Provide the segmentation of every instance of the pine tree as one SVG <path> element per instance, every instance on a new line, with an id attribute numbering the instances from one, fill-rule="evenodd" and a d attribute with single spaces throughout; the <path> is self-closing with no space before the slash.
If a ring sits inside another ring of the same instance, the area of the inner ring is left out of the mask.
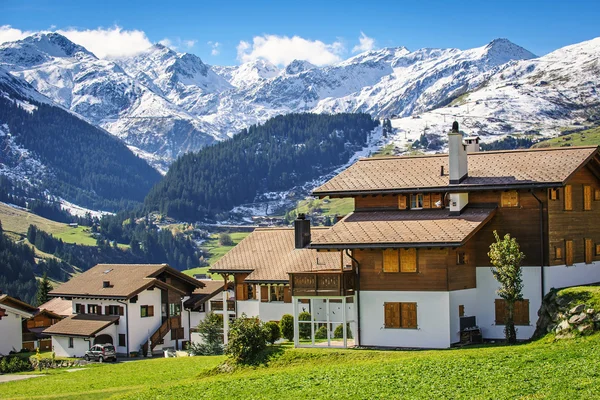
<path id="1" fill-rule="evenodd" d="M 42 279 L 39 283 L 38 285 L 38 289 L 36 297 L 37 301 L 37 305 L 39 306 L 47 302 L 49 299 L 48 293 L 53 289 L 53 287 L 48 279 L 47 275 L 48 274 L 44 273 Z"/>

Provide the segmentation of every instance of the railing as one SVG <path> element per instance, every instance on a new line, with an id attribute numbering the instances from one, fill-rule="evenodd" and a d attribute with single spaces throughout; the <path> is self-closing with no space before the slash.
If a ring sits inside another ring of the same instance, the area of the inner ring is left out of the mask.
<path id="1" fill-rule="evenodd" d="M 213 300 L 209 303 L 211 303 L 211 310 L 214 311 L 223 311 L 223 301 L 221 300 Z M 231 311 L 235 312 L 235 301 L 233 300 L 227 300 L 227 311 Z"/>
<path id="2" fill-rule="evenodd" d="M 151 351 L 161 342 L 165 335 L 173 329 L 180 328 L 181 326 L 181 320 L 180 316 L 172 316 L 167 319 L 150 337 L 151 345 Z M 145 351 L 147 351 L 148 342 L 143 345 Z"/>
<path id="3" fill-rule="evenodd" d="M 339 270 L 335 271 L 323 271 L 290 273 L 290 285 L 292 296 L 340 296 L 353 295 L 355 287 L 355 275 L 353 270 L 346 270 L 342 271 Z"/>

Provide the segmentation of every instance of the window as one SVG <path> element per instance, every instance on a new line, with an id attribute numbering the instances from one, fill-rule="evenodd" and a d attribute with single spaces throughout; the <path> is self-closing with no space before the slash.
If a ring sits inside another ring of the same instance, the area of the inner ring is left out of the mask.
<path id="1" fill-rule="evenodd" d="M 417 272 L 417 250 L 414 248 L 410 248 L 406 249 L 400 249 L 400 272 L 407 272 L 412 273 Z"/>
<path id="2" fill-rule="evenodd" d="M 72 337 L 69 337 L 68 340 L 68 348 L 72 348 L 74 347 L 74 343 L 73 343 L 74 341 Z"/>
<path id="3" fill-rule="evenodd" d="M 85 314 L 85 305 L 79 304 L 75 304 L 75 313 L 80 314 Z"/>
<path id="4" fill-rule="evenodd" d="M 417 329 L 417 303 L 399 302 L 386 302 L 384 305 L 384 328 L 392 328 Z"/>
<path id="5" fill-rule="evenodd" d="M 283 302 L 284 300 L 284 287 L 282 286 L 271 286 L 270 289 L 270 295 L 269 297 L 270 301 L 276 301 Z"/>
<path id="6" fill-rule="evenodd" d="M 563 251 L 562 247 L 559 246 L 555 246 L 555 259 L 560 260 L 562 260 L 563 256 Z"/>
<path id="7" fill-rule="evenodd" d="M 172 316 L 177 316 L 181 314 L 181 304 L 177 303 L 170 303 L 169 306 L 169 315 Z"/>
<path id="8" fill-rule="evenodd" d="M 96 314 L 100 315 L 101 313 L 101 308 L 97 305 L 92 304 L 88 304 L 87 307 L 88 313 L 91 314 Z"/>
<path id="9" fill-rule="evenodd" d="M 518 192 L 515 190 L 511 190 L 513 191 L 508 191 L 502 192 L 501 199 L 501 206 L 504 207 L 518 207 L 519 203 L 519 199 Z"/>
<path id="10" fill-rule="evenodd" d="M 415 195 L 411 195 L 411 204 L 410 208 L 413 209 L 422 209 L 424 200 L 423 197 L 424 197 L 423 194 L 413 194 Z"/>
<path id="11" fill-rule="evenodd" d="M 154 316 L 154 306 L 148 305 L 143 305 L 141 306 L 140 307 L 140 315 L 143 319 L 145 317 L 150 317 Z"/>
<path id="12" fill-rule="evenodd" d="M 178 328 L 172 328 L 171 331 L 171 340 L 177 340 L 184 339 L 184 328 L 182 327 Z"/>
<path id="13" fill-rule="evenodd" d="M 559 200 L 559 190 L 554 188 L 550 188 L 552 189 L 549 189 L 549 193 L 548 195 L 549 199 L 555 201 L 555 200 Z"/>
<path id="14" fill-rule="evenodd" d="M 254 284 L 247 284 L 247 298 L 248 300 L 252 300 L 256 299 L 256 289 Z"/>
<path id="15" fill-rule="evenodd" d="M 564 210 L 569 211 L 573 209 L 572 202 L 572 186 L 567 184 L 564 188 Z"/>
<path id="16" fill-rule="evenodd" d="M 126 347 L 126 335 L 124 334 L 119 334 L 118 337 L 118 346 L 122 347 Z"/>
<path id="17" fill-rule="evenodd" d="M 459 265 L 464 265 L 467 263 L 466 256 L 465 252 L 457 252 L 457 259 L 456 264 Z"/>
<path id="18" fill-rule="evenodd" d="M 383 272 L 399 272 L 399 265 L 398 250 L 394 249 L 384 249 L 383 252 Z"/>
<path id="19" fill-rule="evenodd" d="M 124 315 L 123 311 L 124 311 L 123 307 L 115 305 L 110 305 L 105 307 L 105 314 L 108 315 Z"/>
<path id="20" fill-rule="evenodd" d="M 584 211 L 588 211 L 592 210 L 592 187 L 590 186 L 585 185 L 584 187 L 583 185 L 584 195 Z"/>
<path id="21" fill-rule="evenodd" d="M 513 317 L 515 325 L 530 325 L 529 312 L 529 299 L 523 299 L 515 302 L 514 306 Z M 506 325 L 506 320 L 507 314 L 506 301 L 503 299 L 495 299 L 495 325 Z"/>
<path id="22" fill-rule="evenodd" d="M 459 305 L 459 317 L 463 317 L 465 314 L 465 310 L 464 305 Z"/>
<path id="23" fill-rule="evenodd" d="M 573 241 L 571 240 L 566 240 L 565 243 L 565 251 L 566 265 L 569 266 L 573 265 Z"/>
<path id="24" fill-rule="evenodd" d="M 593 261 L 593 244 L 592 239 L 585 239 L 585 263 L 590 265 Z"/>

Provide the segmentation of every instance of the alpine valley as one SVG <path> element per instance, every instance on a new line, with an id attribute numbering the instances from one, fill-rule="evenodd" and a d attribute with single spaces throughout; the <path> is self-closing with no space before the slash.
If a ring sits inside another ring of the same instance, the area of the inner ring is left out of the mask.
<path id="1" fill-rule="evenodd" d="M 242 149 L 242 144 L 227 140 L 255 125 L 264 123 L 277 116 L 295 113 L 337 114 L 342 113 L 367 113 L 374 119 L 390 118 L 393 129 L 383 134 L 380 125 L 367 135 L 360 133 L 361 140 L 349 141 L 343 159 L 335 159 L 336 165 L 316 169 L 312 176 L 293 173 L 298 179 L 285 178 L 290 190 L 314 185 L 326 175 L 356 159 L 389 145 L 398 153 L 412 150 L 420 142 L 422 151 L 442 151 L 446 145 L 443 136 L 453 120 L 457 119 L 468 134 L 480 136 L 486 144 L 511 136 L 526 135 L 534 140 L 559 135 L 562 131 L 594 127 L 600 120 L 600 38 L 562 48 L 540 57 L 505 39 L 497 39 L 481 47 L 467 50 L 426 48 L 412 51 L 404 47 L 382 49 L 365 52 L 333 65 L 318 67 L 298 59 L 285 66 L 277 66 L 261 59 L 235 66 L 210 66 L 193 54 L 181 54 L 159 43 L 130 58 L 102 59 L 57 33 L 39 33 L 21 40 L 0 45 L 0 133 L 4 142 L 1 173 L 34 186 L 53 175 L 62 183 L 42 186 L 51 193 L 89 207 L 114 206 L 115 202 L 128 200 L 140 202 L 160 178 L 134 155 L 139 156 L 164 175 L 176 158 L 193 151 L 202 157 L 204 148 L 218 142 L 231 143 L 231 148 Z M 57 133 L 49 130 L 37 134 L 37 141 L 24 139 L 27 134 L 8 118 L 12 109 L 26 120 L 48 109 L 59 119 L 69 120 L 104 144 L 94 142 L 82 133 L 73 145 L 61 144 L 65 158 L 82 151 L 91 154 L 81 142 L 98 149 L 106 145 L 115 147 L 109 170 L 97 169 L 104 181 L 116 180 L 121 183 L 112 189 L 113 195 L 103 192 L 102 186 L 66 174 L 64 165 L 44 155 L 45 141 L 57 140 Z M 158 194 L 172 185 L 163 184 L 152 192 L 152 204 L 161 204 Z M 257 183 L 257 196 L 281 187 L 274 188 Z M 206 155 L 220 153 L 225 161 L 229 150 L 222 147 Z M 335 124 L 318 121 L 323 126 L 344 130 Z M 181 162 L 177 167 L 178 176 L 185 176 Z M 179 185 L 178 193 L 195 192 Z M 250 147 L 258 152 L 264 150 L 253 143 Z M 294 138 L 308 138 L 304 133 L 296 133 Z M 289 122 L 279 122 L 274 126 L 289 126 Z M 197 204 L 185 205 L 197 210 Z"/>

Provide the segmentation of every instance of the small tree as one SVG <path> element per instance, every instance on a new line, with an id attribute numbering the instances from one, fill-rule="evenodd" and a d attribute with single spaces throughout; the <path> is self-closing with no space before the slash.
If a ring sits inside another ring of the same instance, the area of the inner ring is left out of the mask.
<path id="1" fill-rule="evenodd" d="M 497 292 L 500 297 L 505 300 L 507 309 L 507 317 L 505 323 L 505 336 L 508 343 L 512 344 L 516 343 L 516 331 L 514 323 L 514 308 L 515 302 L 522 299 L 522 291 L 523 287 L 521 267 L 521 263 L 525 256 L 521 251 L 518 243 L 515 238 L 511 238 L 510 234 L 506 234 L 501 240 L 496 230 L 494 234 L 496 242 L 490 245 L 490 250 L 488 254 L 492 265 L 492 272 L 495 278 L 499 282 L 500 286 Z"/>
<path id="2" fill-rule="evenodd" d="M 190 344 L 190 352 L 199 355 L 218 355 L 223 354 L 222 328 L 223 324 L 222 316 L 209 312 L 204 319 L 204 320 L 199 323 L 197 329 L 202 339 L 202 343 L 196 344 Z"/>
<path id="3" fill-rule="evenodd" d="M 230 234 L 226 233 L 221 233 L 219 236 L 219 244 L 222 246 L 233 246 L 234 244 Z"/>
<path id="4" fill-rule="evenodd" d="M 274 321 L 269 321 L 264 324 L 267 332 L 267 340 L 271 345 L 281 338 L 281 331 L 279 325 Z"/>
<path id="5" fill-rule="evenodd" d="M 257 364 L 260 360 L 267 345 L 267 331 L 264 326 L 258 318 L 249 318 L 243 313 L 241 317 L 236 319 L 231 323 L 228 338 L 228 343 L 224 351 L 235 363 L 248 365 Z"/>
<path id="6" fill-rule="evenodd" d="M 280 330 L 283 337 L 289 341 L 293 341 L 294 339 L 294 320 L 292 315 L 288 314 L 284 314 L 281 319 L 280 322 Z"/>
<path id="7" fill-rule="evenodd" d="M 311 334 L 311 325 L 309 324 L 303 323 L 299 323 L 299 334 L 300 338 L 307 339 L 305 338 L 310 338 Z M 311 314 L 308 312 L 303 312 L 299 314 L 298 319 L 300 321 L 311 321 Z"/>
<path id="8" fill-rule="evenodd" d="M 39 306 L 47 302 L 49 299 L 48 293 L 53 289 L 53 287 L 48 279 L 46 272 L 44 272 L 42 279 L 38 284 L 38 289 L 36 297 L 37 305 Z"/>
<path id="9" fill-rule="evenodd" d="M 343 338 L 343 324 L 340 324 L 335 328 L 334 333 L 334 338 L 339 339 Z M 350 328 L 350 324 L 348 322 L 346 332 L 347 339 L 352 339 L 352 332 Z"/>

